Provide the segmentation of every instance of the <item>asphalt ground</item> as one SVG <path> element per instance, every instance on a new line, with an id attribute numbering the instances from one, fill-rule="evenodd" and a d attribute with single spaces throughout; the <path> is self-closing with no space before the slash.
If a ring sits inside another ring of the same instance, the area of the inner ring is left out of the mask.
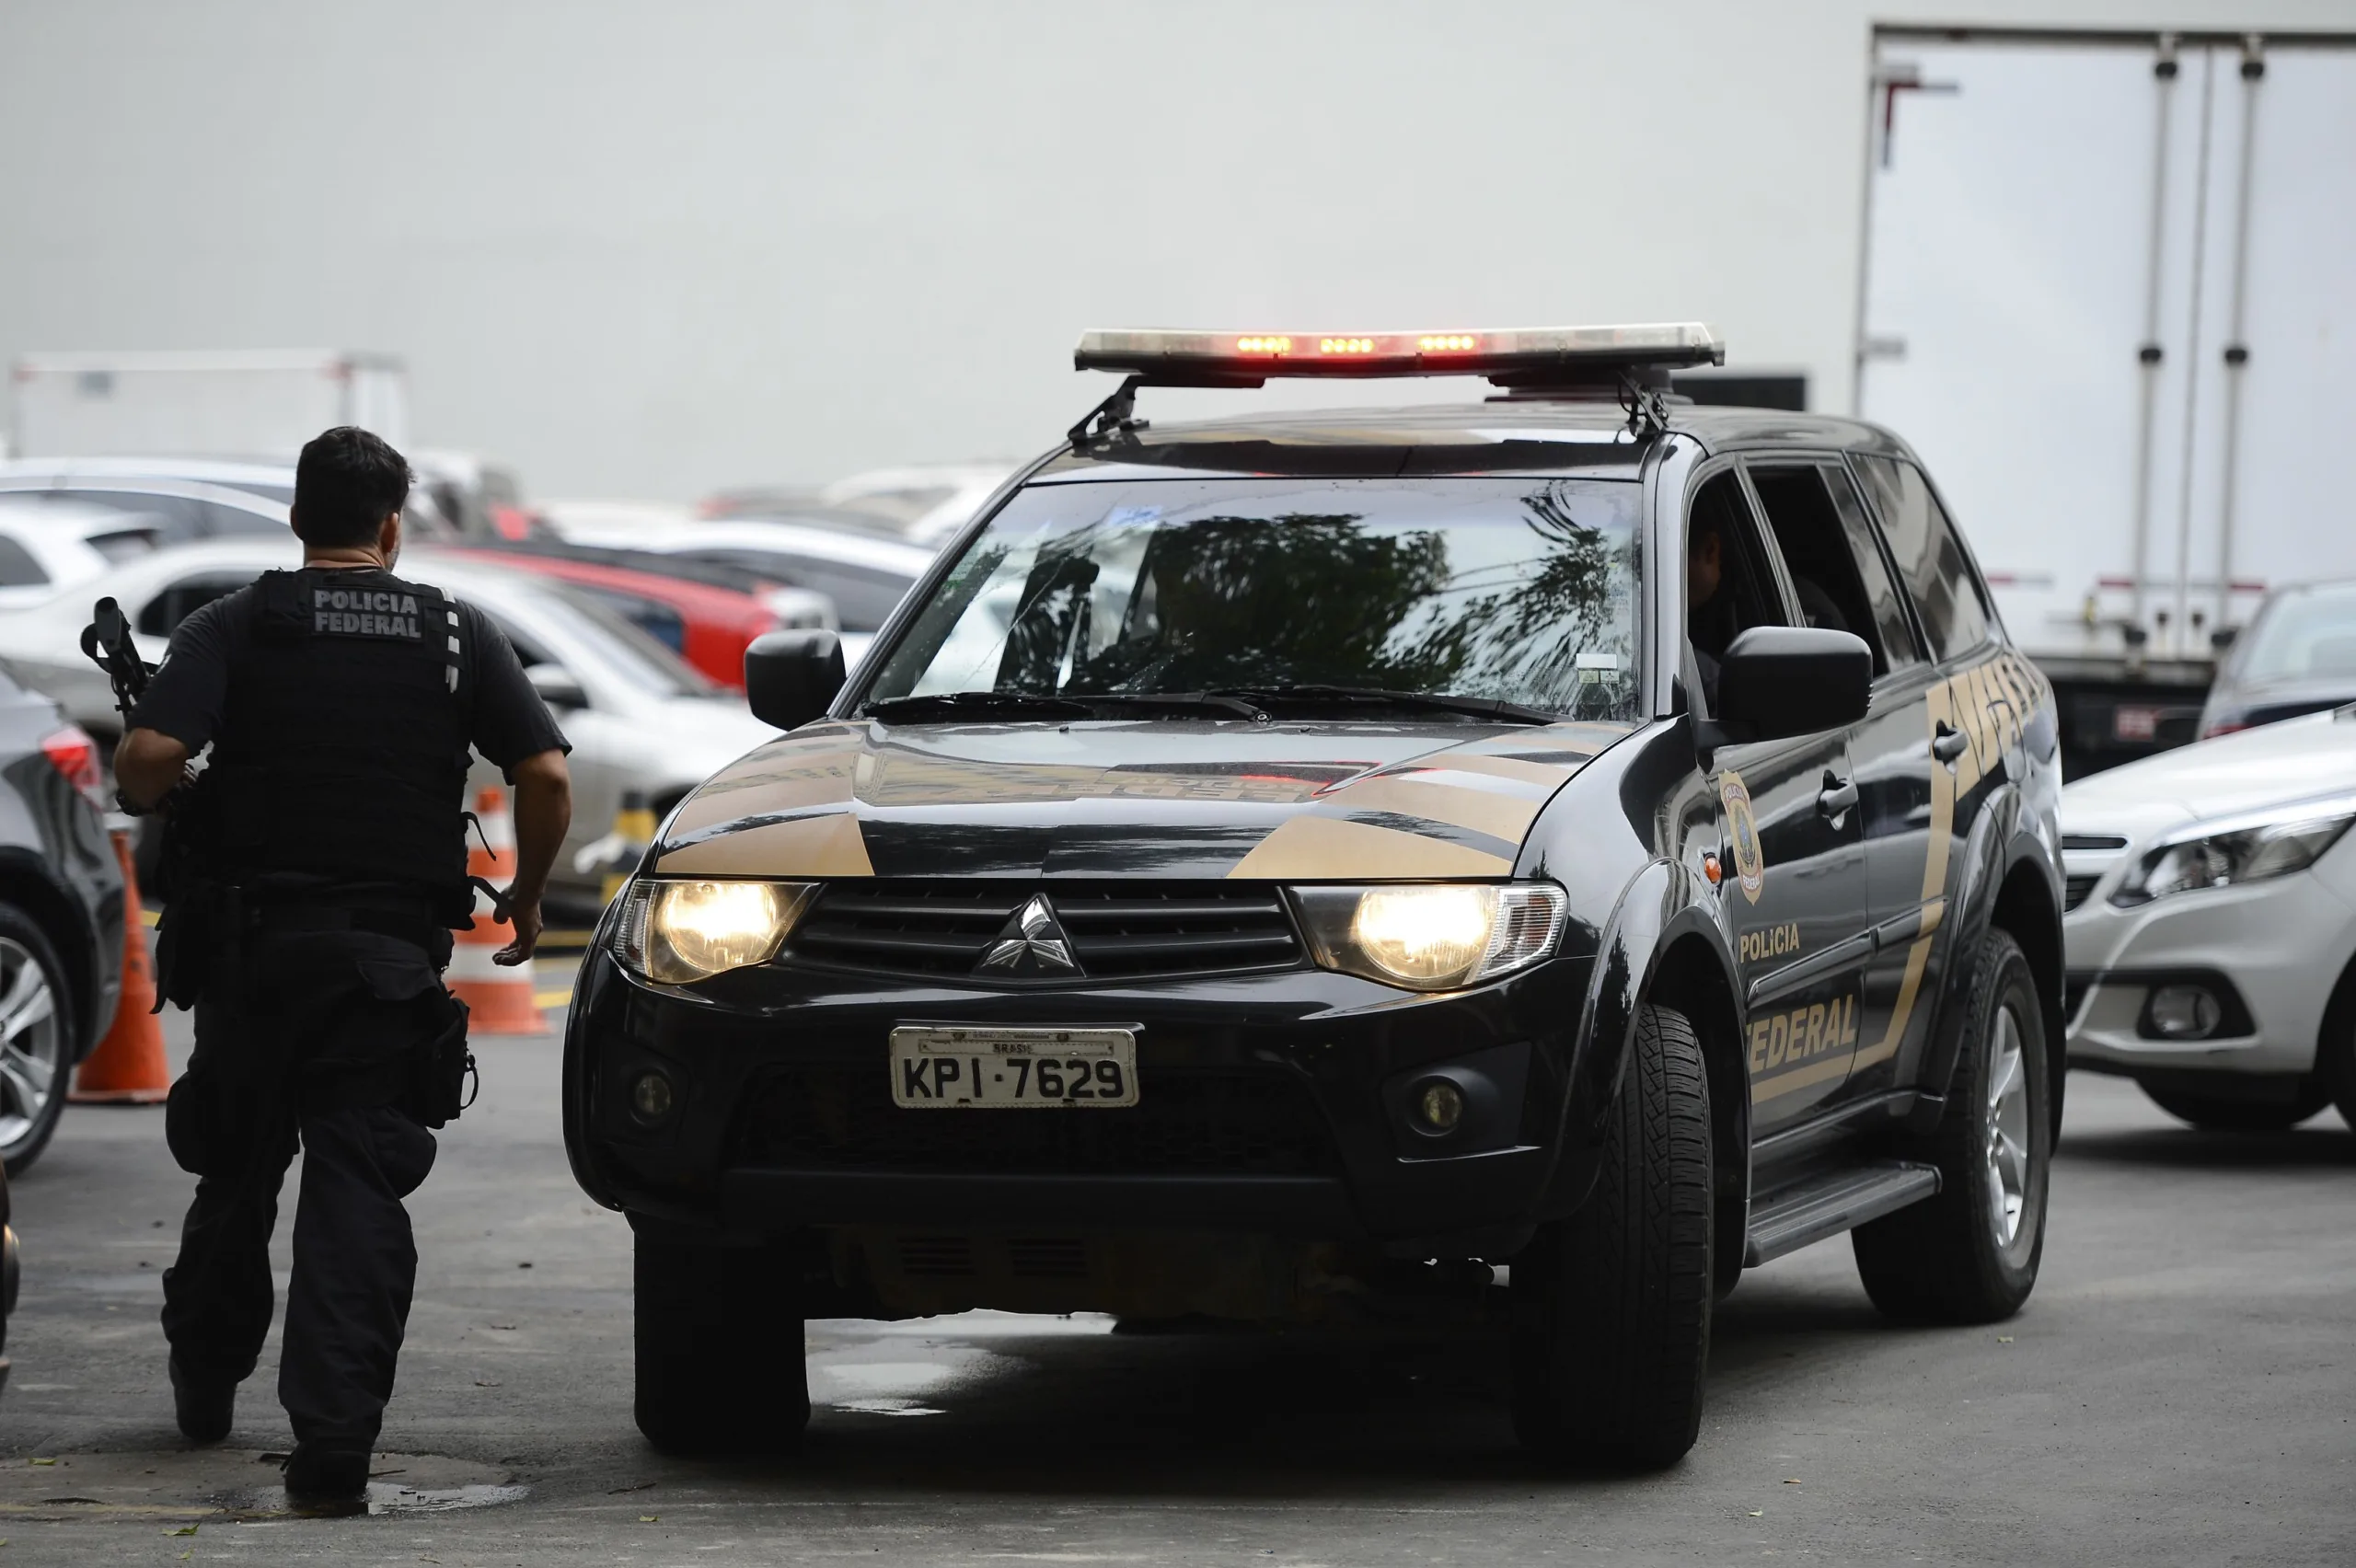
<path id="1" fill-rule="evenodd" d="M 573 1187 L 560 1144 L 556 1036 L 481 1042 L 483 1100 L 444 1136 L 437 1170 L 412 1203 L 423 1262 L 372 1517 L 285 1517 L 268 1460 L 290 1443 L 274 1395 L 275 1336 L 223 1450 L 190 1453 L 173 1429 L 156 1309 L 189 1184 L 164 1150 L 159 1110 L 76 1107 L 15 1195 L 25 1271 L 0 1433 L 0 1564 L 254 1562 L 474 1564 L 983 1562 L 1311 1564 L 1737 1562 L 1773 1556 L 1832 1562 L 2338 1563 L 2356 1557 L 2356 1138 L 2329 1113 L 2282 1136 L 2205 1136 L 2178 1127 L 2119 1080 L 2073 1077 L 2042 1282 L 2023 1315 L 1993 1329 L 1897 1330 L 1876 1317 L 1840 1241 L 1754 1270 L 1720 1312 L 1702 1441 L 1682 1466 L 1656 1477 L 1550 1473 L 1516 1450 L 1502 1401 L 1502 1347 L 1486 1338 L 1363 1345 L 1306 1335 L 1115 1335 L 1104 1320 L 998 1316 L 807 1326 L 815 1416 L 803 1457 L 784 1464 L 690 1463 L 656 1457 L 631 1427 L 628 1230 Z M 569 963 L 540 964 L 543 997 L 568 990 Z M 167 1032 L 177 1062 L 189 1031 L 175 1014 Z"/>

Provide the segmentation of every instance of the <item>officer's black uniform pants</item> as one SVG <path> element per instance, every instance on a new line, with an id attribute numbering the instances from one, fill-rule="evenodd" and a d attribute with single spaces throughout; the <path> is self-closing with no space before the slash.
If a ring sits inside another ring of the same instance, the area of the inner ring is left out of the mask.
<path id="1" fill-rule="evenodd" d="M 397 1109 L 341 1109 L 301 1119 L 303 1154 L 279 1391 L 297 1440 L 340 1447 L 373 1447 L 389 1398 L 418 1264 L 410 1220 L 401 1202 L 429 1173 L 435 1152 L 434 1136 Z M 275 1300 L 269 1252 L 283 1174 L 294 1150 L 290 1141 L 246 1176 L 202 1179 L 184 1225 L 179 1260 L 165 1276 L 164 1332 L 185 1372 L 202 1382 L 240 1381 L 252 1373 L 270 1326 Z"/>
<path id="2" fill-rule="evenodd" d="M 320 1071 L 339 1058 L 393 1057 L 422 1014 L 406 998 L 385 995 L 411 984 L 411 960 L 433 978 L 419 949 L 354 969 L 352 953 L 386 940 L 359 935 L 265 944 L 256 968 L 268 1010 L 258 1017 L 207 1001 L 197 1007 L 197 1052 L 174 1093 L 174 1154 L 201 1175 L 176 1262 L 164 1276 L 163 1330 L 184 1376 L 203 1384 L 240 1381 L 254 1371 L 275 1306 L 269 1251 L 283 1180 L 299 1142 L 303 1154 L 279 1390 L 297 1441 L 340 1447 L 373 1447 L 392 1388 L 417 1270 L 411 1227 L 402 1202 L 432 1170 L 435 1137 L 395 1105 L 335 1103 L 352 1075 Z"/>

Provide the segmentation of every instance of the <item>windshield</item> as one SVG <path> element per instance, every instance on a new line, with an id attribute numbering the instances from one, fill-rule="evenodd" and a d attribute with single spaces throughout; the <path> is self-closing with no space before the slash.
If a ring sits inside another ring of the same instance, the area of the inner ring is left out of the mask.
<path id="1" fill-rule="evenodd" d="M 1036 485 L 1018 493 L 968 546 L 882 666 L 868 699 L 980 691 L 1054 697 L 1334 686 L 1495 700 L 1589 720 L 1635 716 L 1634 605 L 1639 486 L 1623 480 L 1483 478 L 1395 480 L 1232 479 Z"/>
<path id="2" fill-rule="evenodd" d="M 2249 684 L 2288 678 L 2356 676 L 2356 583 L 2340 583 L 2304 590 L 2282 597 L 2258 624 L 2239 662 L 2236 679 Z"/>
<path id="3" fill-rule="evenodd" d="M 714 695 L 718 687 L 611 606 L 590 593 L 572 584 L 546 582 L 539 584 L 606 635 L 596 642 L 603 667 L 639 690 L 661 698 Z"/>

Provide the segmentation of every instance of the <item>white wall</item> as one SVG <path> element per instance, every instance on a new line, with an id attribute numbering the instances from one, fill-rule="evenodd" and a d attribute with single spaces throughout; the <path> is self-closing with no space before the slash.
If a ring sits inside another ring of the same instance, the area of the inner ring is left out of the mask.
<path id="1" fill-rule="evenodd" d="M 411 364 L 418 438 L 507 458 L 538 492 L 690 495 L 724 483 L 823 478 L 882 463 L 1026 454 L 1045 444 L 1105 388 L 1068 370 L 1071 340 L 1088 324 L 1430 326 L 1703 317 L 1721 326 L 1738 364 L 1807 369 L 1819 407 L 1848 406 L 1871 20 L 1957 20 L 1953 0 L 1427 3 L 1395 0 L 879 0 L 792 6 L 775 0 L 0 0 L 0 359 L 27 350 L 332 346 L 395 351 Z M 2129 4 L 1978 0 L 1970 22 L 2320 28 L 2350 22 L 2350 0 Z M 1149 394 L 1164 415 L 1239 395 Z"/>

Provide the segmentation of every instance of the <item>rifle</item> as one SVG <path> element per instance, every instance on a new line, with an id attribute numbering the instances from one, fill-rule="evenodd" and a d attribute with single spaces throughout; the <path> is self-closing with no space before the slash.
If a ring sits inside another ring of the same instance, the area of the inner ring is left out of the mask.
<path id="1" fill-rule="evenodd" d="M 144 695 L 156 669 L 141 658 L 133 640 L 129 625 L 116 599 L 103 596 L 94 605 L 94 621 L 81 633 L 80 647 L 108 675 L 127 735 L 137 704 Z M 144 814 L 117 790 L 118 808 L 132 815 Z"/>

